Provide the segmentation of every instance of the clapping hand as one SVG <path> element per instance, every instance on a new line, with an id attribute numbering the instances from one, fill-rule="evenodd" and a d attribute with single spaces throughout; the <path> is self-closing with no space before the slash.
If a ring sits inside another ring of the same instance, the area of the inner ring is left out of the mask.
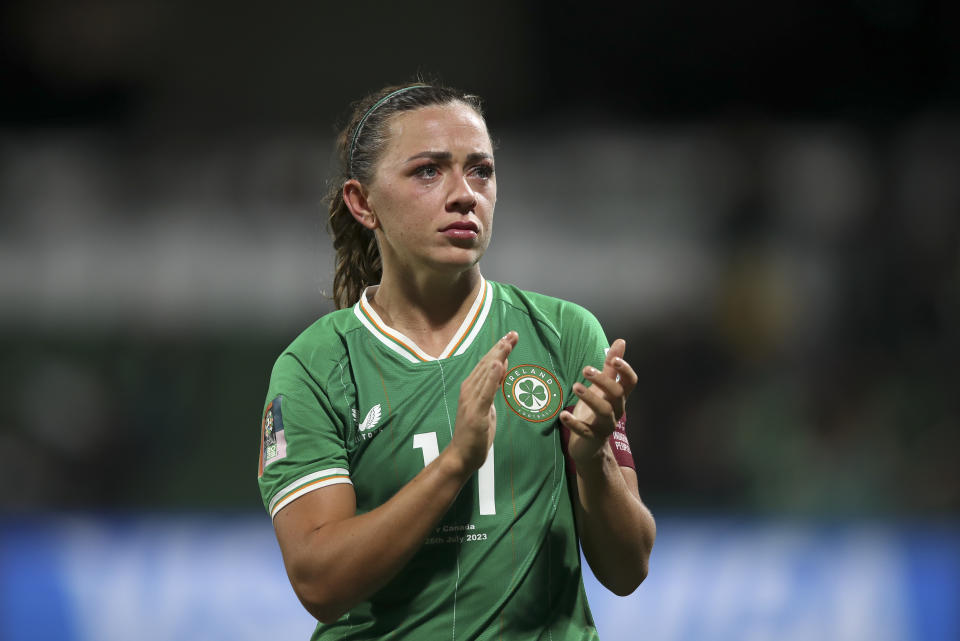
<path id="1" fill-rule="evenodd" d="M 627 398 L 637 384 L 637 374 L 624 359 L 625 343 L 624 339 L 616 339 L 607 352 L 602 371 L 590 366 L 584 367 L 583 374 L 592 385 L 585 386 L 578 382 L 573 384 L 573 391 L 579 399 L 572 412 L 565 410 L 560 413 L 560 420 L 571 432 L 568 450 L 574 462 L 579 465 L 586 463 L 601 452 L 625 411 Z"/>

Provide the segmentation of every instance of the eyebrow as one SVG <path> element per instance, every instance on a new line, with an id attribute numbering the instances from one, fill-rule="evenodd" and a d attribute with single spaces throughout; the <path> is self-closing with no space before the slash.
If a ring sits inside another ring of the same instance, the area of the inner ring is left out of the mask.
<path id="1" fill-rule="evenodd" d="M 427 158 L 439 161 L 445 161 L 449 162 L 453 157 L 452 152 L 432 151 L 424 151 L 409 157 L 406 162 L 422 158 Z M 493 159 L 493 155 L 483 152 L 474 152 L 467 155 L 466 162 L 473 162 L 486 159 Z"/>

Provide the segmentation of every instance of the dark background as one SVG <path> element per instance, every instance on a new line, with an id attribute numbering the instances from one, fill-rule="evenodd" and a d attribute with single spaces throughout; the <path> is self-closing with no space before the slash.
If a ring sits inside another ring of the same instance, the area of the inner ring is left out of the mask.
<path id="1" fill-rule="evenodd" d="M 912 1 L 591 3 L 576 2 L 388 3 L 69 2 L 4 2 L 0 16 L 0 372 L 7 399 L 0 420 L 2 508 L 9 510 L 259 510 L 255 471 L 262 403 L 273 360 L 298 331 L 329 309 L 332 263 L 321 201 L 336 126 L 362 94 L 421 74 L 481 94 L 498 149 L 500 192 L 495 240 L 483 265 L 485 276 L 580 302 L 597 314 L 611 338 L 622 335 L 641 381 L 630 405 L 630 433 L 643 496 L 655 512 L 680 510 L 812 516 L 954 515 L 960 505 L 960 384 L 960 26 L 957 3 Z"/>

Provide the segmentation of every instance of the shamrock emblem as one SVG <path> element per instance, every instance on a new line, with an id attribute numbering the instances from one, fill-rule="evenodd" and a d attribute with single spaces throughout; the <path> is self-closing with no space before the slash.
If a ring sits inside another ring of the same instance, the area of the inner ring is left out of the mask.
<path id="1" fill-rule="evenodd" d="M 518 386 L 521 392 L 517 395 L 517 400 L 526 407 L 533 410 L 538 410 L 546 404 L 547 394 L 545 388 L 529 377 L 520 381 Z"/>

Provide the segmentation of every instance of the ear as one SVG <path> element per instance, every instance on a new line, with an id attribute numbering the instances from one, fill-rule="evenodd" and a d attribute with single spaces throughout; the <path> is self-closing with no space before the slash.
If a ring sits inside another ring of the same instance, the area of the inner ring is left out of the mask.
<path id="1" fill-rule="evenodd" d="M 372 231 L 379 227 L 379 223 L 370 205 L 366 191 L 361 183 L 355 179 L 350 179 L 343 184 L 342 196 L 344 201 L 354 218 L 363 226 Z"/>

